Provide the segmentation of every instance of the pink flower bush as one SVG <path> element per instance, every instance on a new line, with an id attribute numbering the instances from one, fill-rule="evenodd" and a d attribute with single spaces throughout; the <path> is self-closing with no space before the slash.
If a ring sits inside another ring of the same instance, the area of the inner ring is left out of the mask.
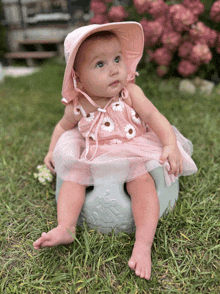
<path id="1" fill-rule="evenodd" d="M 172 15 L 173 15 L 182 10 L 183 5 L 179 4 L 173 4 L 175 5 L 171 5 L 169 8 L 169 14 Z"/>
<path id="2" fill-rule="evenodd" d="M 159 65 L 163 66 L 167 66 L 167 67 L 169 66 L 173 56 L 172 52 L 167 48 L 166 47 L 162 47 L 157 49 L 156 49 L 153 55 L 152 59 Z"/>
<path id="3" fill-rule="evenodd" d="M 210 62 L 212 58 L 212 54 L 209 48 L 206 44 L 195 44 L 197 45 L 193 46 L 190 58 L 191 62 L 196 64 L 201 65 L 202 63 L 206 63 L 206 64 Z"/>
<path id="4" fill-rule="evenodd" d="M 143 15 L 148 9 L 149 5 L 149 3 L 145 0 L 133 0 L 133 4 L 138 13 L 139 14 Z"/>
<path id="5" fill-rule="evenodd" d="M 95 14 L 93 18 L 90 20 L 90 24 L 100 24 L 109 23 L 109 20 L 105 14 Z"/>
<path id="6" fill-rule="evenodd" d="M 184 77 L 188 77 L 190 75 L 194 74 L 198 69 L 198 65 L 196 65 L 187 60 L 181 60 L 179 64 L 178 65 L 177 69 L 180 75 L 182 75 Z"/>
<path id="7" fill-rule="evenodd" d="M 210 10 L 210 16 L 211 20 L 213 20 L 215 22 L 220 22 L 220 0 L 219 0 L 215 2 L 214 2 Z"/>
<path id="8" fill-rule="evenodd" d="M 151 3 L 150 3 L 148 12 L 152 15 L 154 19 L 156 19 L 164 15 L 168 9 L 168 5 L 166 4 L 165 4 L 164 0 L 154 0 L 156 1 L 151 1 Z"/>
<path id="9" fill-rule="evenodd" d="M 218 35 L 216 31 L 211 29 L 208 27 L 203 24 L 205 23 L 199 22 L 195 23 L 197 24 L 192 25 L 192 27 L 189 32 L 189 34 L 191 38 L 192 41 L 196 43 L 203 43 L 209 45 L 210 47 L 214 47 L 216 43 L 217 35 Z"/>
<path id="10" fill-rule="evenodd" d="M 200 0 L 185 0 L 181 3 L 187 8 L 191 10 L 190 11 L 196 16 L 199 16 L 201 14 L 205 11 L 205 7 L 203 3 L 200 2 Z"/>
<path id="11" fill-rule="evenodd" d="M 191 25 L 195 23 L 197 19 L 197 17 L 190 11 L 191 10 L 186 8 L 182 5 L 175 5 L 178 7 L 172 12 L 171 10 L 170 16 L 172 24 L 176 31 L 180 32 L 187 31 L 190 29 Z M 173 6 L 175 6 L 174 4 Z"/>
<path id="12" fill-rule="evenodd" d="M 193 47 L 193 44 L 191 42 L 187 41 L 184 42 L 179 46 L 178 51 L 178 56 L 183 57 L 181 58 L 187 59 L 189 58 Z"/>
<path id="13" fill-rule="evenodd" d="M 162 16 L 156 20 L 162 25 L 163 29 L 164 32 L 169 31 L 170 31 L 174 30 L 171 20 L 169 17 L 169 14 L 166 15 L 168 16 Z"/>
<path id="14" fill-rule="evenodd" d="M 209 29 L 204 23 L 199 21 L 195 25 L 194 23 L 189 31 L 189 34 L 192 40 L 192 41 L 196 42 L 199 41 L 201 43 L 206 43 L 209 37 Z"/>
<path id="15" fill-rule="evenodd" d="M 96 14 L 102 14 L 106 12 L 107 11 L 107 7 L 106 7 L 105 3 L 102 2 L 102 0 L 92 0 L 90 4 L 90 9 Z"/>
<path id="16" fill-rule="evenodd" d="M 155 45 L 158 44 L 158 43 L 163 32 L 163 27 L 161 23 L 157 21 L 147 21 L 144 17 L 140 22 L 140 23 L 142 26 L 144 31 L 145 41 L 145 45 L 146 47 L 150 47 Z"/>
<path id="17" fill-rule="evenodd" d="M 210 48 L 211 46 L 211 48 L 216 46 L 217 39 L 218 35 L 217 31 L 213 30 L 209 28 L 209 34 L 208 41 L 207 43 Z"/>
<path id="18" fill-rule="evenodd" d="M 112 21 L 116 22 L 120 22 L 124 20 L 129 16 L 127 12 L 125 10 L 123 6 L 112 6 L 109 11 L 108 14 L 109 19 Z"/>
<path id="19" fill-rule="evenodd" d="M 168 48 L 169 50 L 174 51 L 177 49 L 180 44 L 181 40 L 181 34 L 177 32 L 173 31 L 166 31 L 168 32 L 164 32 L 163 37 L 162 35 L 161 42 L 163 43 L 164 47 Z"/>

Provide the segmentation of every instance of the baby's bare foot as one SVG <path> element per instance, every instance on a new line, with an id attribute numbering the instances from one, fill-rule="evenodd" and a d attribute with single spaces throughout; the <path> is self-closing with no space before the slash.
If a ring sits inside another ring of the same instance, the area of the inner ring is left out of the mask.
<path id="1" fill-rule="evenodd" d="M 75 227 L 71 228 L 68 228 L 68 229 L 64 226 L 58 225 L 58 226 L 47 233 L 42 233 L 41 237 L 34 242 L 33 245 L 35 249 L 39 249 L 42 247 L 50 247 L 55 246 L 61 244 L 68 244 L 74 241 L 74 239 L 72 235 L 69 233 L 75 234 Z"/>
<path id="2" fill-rule="evenodd" d="M 151 275 L 151 246 L 147 246 L 143 241 L 136 241 L 133 249 L 132 255 L 128 263 L 129 267 L 134 270 L 136 275 L 146 279 L 149 280 Z"/>

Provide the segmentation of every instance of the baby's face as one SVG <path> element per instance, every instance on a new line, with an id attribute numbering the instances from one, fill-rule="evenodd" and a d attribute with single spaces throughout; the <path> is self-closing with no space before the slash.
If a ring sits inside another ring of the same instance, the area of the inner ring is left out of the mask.
<path id="1" fill-rule="evenodd" d="M 127 69 L 125 64 L 123 60 L 120 43 L 116 37 L 106 38 L 108 39 L 100 38 L 93 40 L 89 40 L 83 44 L 80 50 L 77 62 L 76 74 L 78 78 L 77 81 L 77 85 L 80 89 L 84 91 L 94 100 L 102 98 L 111 98 L 117 95 L 123 88 L 127 82 Z"/>

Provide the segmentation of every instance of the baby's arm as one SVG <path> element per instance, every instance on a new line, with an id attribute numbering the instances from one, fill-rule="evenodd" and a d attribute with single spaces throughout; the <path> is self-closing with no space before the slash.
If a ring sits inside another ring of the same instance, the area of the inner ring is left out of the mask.
<path id="1" fill-rule="evenodd" d="M 73 128 L 77 125 L 78 121 L 75 116 L 73 112 L 73 104 L 71 103 L 66 106 L 64 115 L 60 121 L 57 124 L 54 129 L 51 139 L 48 152 L 44 159 L 44 162 L 51 172 L 55 174 L 53 156 L 53 151 L 58 140 L 63 133 Z"/>
<path id="2" fill-rule="evenodd" d="M 147 98 L 144 94 L 140 87 L 134 84 L 128 84 L 127 88 L 129 92 L 132 106 L 139 115 L 149 126 L 156 134 L 160 140 L 163 146 L 163 150 L 162 154 L 160 158 L 160 163 L 163 163 L 167 159 L 170 165 L 170 169 L 169 174 L 173 173 L 176 177 L 180 173 L 182 173 L 183 166 L 182 161 L 175 134 L 169 122 Z"/>

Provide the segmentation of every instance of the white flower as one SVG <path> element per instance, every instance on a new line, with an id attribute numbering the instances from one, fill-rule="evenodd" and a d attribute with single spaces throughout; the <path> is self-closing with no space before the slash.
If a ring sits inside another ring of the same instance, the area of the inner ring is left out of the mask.
<path id="1" fill-rule="evenodd" d="M 110 144 L 121 144 L 122 142 L 122 141 L 118 139 L 114 139 L 110 141 Z"/>
<path id="2" fill-rule="evenodd" d="M 114 129 L 114 124 L 113 120 L 109 117 L 104 117 L 104 118 L 101 125 L 101 129 L 108 132 L 112 132 Z"/>
<path id="3" fill-rule="evenodd" d="M 43 184 L 45 184 L 45 179 L 41 177 L 39 177 L 39 182 Z"/>
<path id="4" fill-rule="evenodd" d="M 141 122 L 140 118 L 137 113 L 136 113 L 134 109 L 131 109 L 132 120 L 136 123 L 139 124 L 141 124 Z"/>
<path id="5" fill-rule="evenodd" d="M 46 185 L 47 182 L 52 182 L 53 178 L 53 176 L 49 169 L 45 166 L 47 165 L 38 165 L 37 168 L 39 171 L 38 173 L 34 173 L 34 178 L 37 178 L 41 184 Z"/>
<path id="6" fill-rule="evenodd" d="M 93 121 L 95 117 L 94 113 L 88 113 L 87 115 L 86 113 L 85 120 L 89 122 Z"/>
<path id="7" fill-rule="evenodd" d="M 120 101 L 116 102 L 115 102 L 111 104 L 112 109 L 115 111 L 122 111 L 124 108 L 124 103 Z"/>
<path id="8" fill-rule="evenodd" d="M 134 138 L 136 134 L 136 131 L 134 127 L 130 124 L 129 124 L 125 127 L 124 131 L 125 130 L 127 138 L 130 139 Z"/>

